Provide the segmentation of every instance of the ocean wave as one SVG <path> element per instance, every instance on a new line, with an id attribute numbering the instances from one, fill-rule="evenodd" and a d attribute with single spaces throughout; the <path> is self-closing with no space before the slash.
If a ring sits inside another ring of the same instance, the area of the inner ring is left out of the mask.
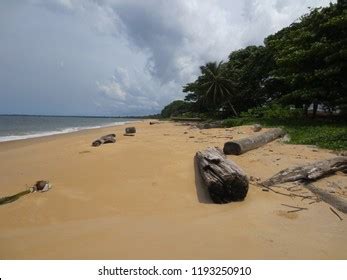
<path id="1" fill-rule="evenodd" d="M 95 126 L 74 127 L 65 128 L 60 130 L 58 130 L 39 132 L 30 133 L 23 135 L 18 135 L 0 136 L 0 142 L 4 142 L 20 140 L 49 136 L 61 134 L 65 134 L 84 130 L 94 129 L 107 127 L 118 126 L 133 122 L 135 121 L 124 121 L 122 122 L 118 122 Z"/>

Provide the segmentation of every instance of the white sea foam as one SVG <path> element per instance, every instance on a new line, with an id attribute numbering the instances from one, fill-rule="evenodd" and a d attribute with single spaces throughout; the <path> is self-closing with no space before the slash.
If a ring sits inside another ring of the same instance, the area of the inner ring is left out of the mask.
<path id="1" fill-rule="evenodd" d="M 75 127 L 66 128 L 61 130 L 48 131 L 42 132 L 37 132 L 30 134 L 30 133 L 23 135 L 0 136 L 0 142 L 4 142 L 20 140 L 42 137 L 60 134 L 65 134 L 74 132 L 79 131 L 92 129 L 101 128 L 107 127 L 124 125 L 124 124 L 133 122 L 135 121 L 125 121 L 123 122 L 117 122 L 103 125 L 95 126 Z"/>

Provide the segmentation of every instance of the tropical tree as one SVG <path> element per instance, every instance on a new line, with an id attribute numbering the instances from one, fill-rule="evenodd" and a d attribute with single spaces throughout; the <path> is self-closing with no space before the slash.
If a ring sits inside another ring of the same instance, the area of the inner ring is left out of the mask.
<path id="1" fill-rule="evenodd" d="M 245 111 L 256 106 L 260 106 L 266 102 L 269 97 L 263 86 L 265 80 L 269 78 L 269 73 L 273 70 L 274 62 L 272 54 L 263 46 L 251 46 L 232 52 L 229 56 L 229 60 L 226 66 L 227 70 L 227 77 L 233 80 L 236 88 L 236 94 L 234 96 L 234 100 L 240 111 Z"/>
<path id="2" fill-rule="evenodd" d="M 201 107 L 209 107 L 210 111 L 214 111 L 222 109 L 231 109 L 234 114 L 237 115 L 237 113 L 232 102 L 232 99 L 235 92 L 235 89 L 232 81 L 226 77 L 226 70 L 225 65 L 222 61 L 217 64 L 217 62 L 210 62 L 205 65 L 200 67 L 201 74 L 195 82 L 185 85 L 183 91 L 186 92 L 191 92 L 187 95 L 186 100 L 190 101 L 194 101 L 200 103 Z"/>
<path id="3" fill-rule="evenodd" d="M 317 104 L 318 101 L 333 109 L 336 105 L 346 104 L 346 92 L 347 88 L 345 76 L 347 65 L 347 10 L 342 1 L 338 1 L 338 3 L 325 8 L 318 8 L 311 10 L 309 14 L 302 16 L 299 21 L 266 38 L 265 45 L 273 55 L 276 64 L 271 74 L 275 77 L 273 80 L 281 81 L 282 86 L 281 91 L 277 96 L 280 101 L 285 104 L 293 104 L 307 108 L 312 103 Z"/>
<path id="4" fill-rule="evenodd" d="M 172 116 L 177 116 L 190 111 L 191 109 L 191 104 L 182 100 L 176 100 L 164 107 L 164 108 L 161 112 L 161 117 L 166 118 L 168 118 Z"/>

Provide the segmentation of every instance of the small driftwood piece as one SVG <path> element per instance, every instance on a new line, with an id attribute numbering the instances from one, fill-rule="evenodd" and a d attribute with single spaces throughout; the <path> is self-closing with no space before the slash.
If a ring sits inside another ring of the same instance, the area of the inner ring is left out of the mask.
<path id="1" fill-rule="evenodd" d="M 263 188 L 265 188 L 261 190 L 267 189 L 267 190 L 275 193 L 278 194 L 290 197 L 298 197 L 303 199 L 301 200 L 308 199 L 315 199 L 315 196 L 307 195 L 303 195 L 292 193 L 293 192 L 286 193 L 275 190 L 274 188 L 260 185 L 257 185 Z"/>
<path id="2" fill-rule="evenodd" d="M 282 129 L 278 128 L 274 128 L 256 135 L 241 139 L 227 142 L 224 145 L 223 153 L 227 154 L 240 155 L 250 150 L 255 149 L 264 145 L 276 139 L 285 135 L 285 133 Z"/>
<path id="3" fill-rule="evenodd" d="M 316 187 L 315 186 L 311 184 L 309 184 L 305 185 L 305 187 L 318 197 L 318 198 L 337 209 L 338 210 L 346 214 L 347 214 L 347 201 L 342 198 L 339 197 L 321 189 Z"/>
<path id="4" fill-rule="evenodd" d="M 116 141 L 116 137 L 115 139 L 116 135 L 114 134 L 110 134 L 103 136 L 96 140 L 92 143 L 92 146 L 96 147 L 102 145 L 100 144 L 115 143 Z"/>
<path id="5" fill-rule="evenodd" d="M 299 181 L 313 181 L 326 176 L 333 174 L 338 171 L 343 171 L 341 172 L 347 173 L 347 156 L 343 156 L 330 159 L 315 162 L 305 165 L 289 168 L 283 170 L 273 176 L 260 184 L 267 187 L 287 182 Z"/>
<path id="6" fill-rule="evenodd" d="M 329 207 L 330 209 L 340 220 L 341 222 L 343 220 L 339 214 L 331 207 Z"/>
<path id="7" fill-rule="evenodd" d="M 152 125 L 159 124 L 159 121 L 153 121 L 148 124 Z"/>
<path id="8" fill-rule="evenodd" d="M 263 127 L 259 124 L 255 124 L 254 126 L 253 124 L 252 130 L 255 132 L 259 132 L 262 128 Z"/>
<path id="9" fill-rule="evenodd" d="M 198 151 L 194 157 L 202 179 L 208 189 L 211 199 L 216 203 L 227 203 L 233 201 L 241 201 L 246 197 L 248 190 L 249 182 L 247 177 L 243 170 L 232 161 L 226 158 L 222 151 L 219 148 L 211 147 L 203 151 Z"/>
<path id="10" fill-rule="evenodd" d="M 136 128 L 134 127 L 128 127 L 126 128 L 125 129 L 125 133 L 128 134 L 136 133 Z"/>
<path id="11" fill-rule="evenodd" d="M 308 208 L 301 207 L 289 205 L 287 204 L 280 204 L 287 207 L 296 209 L 297 210 L 307 210 Z"/>

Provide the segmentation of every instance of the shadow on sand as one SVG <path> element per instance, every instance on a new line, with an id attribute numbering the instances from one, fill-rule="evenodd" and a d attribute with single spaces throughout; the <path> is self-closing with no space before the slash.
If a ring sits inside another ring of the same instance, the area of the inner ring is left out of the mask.
<path id="1" fill-rule="evenodd" d="M 198 201 L 201 203 L 208 204 L 214 204 L 209 195 L 207 188 L 202 179 L 200 175 L 200 172 L 196 162 L 195 158 L 195 156 L 193 160 L 194 164 L 195 179 L 195 183 Z"/>

